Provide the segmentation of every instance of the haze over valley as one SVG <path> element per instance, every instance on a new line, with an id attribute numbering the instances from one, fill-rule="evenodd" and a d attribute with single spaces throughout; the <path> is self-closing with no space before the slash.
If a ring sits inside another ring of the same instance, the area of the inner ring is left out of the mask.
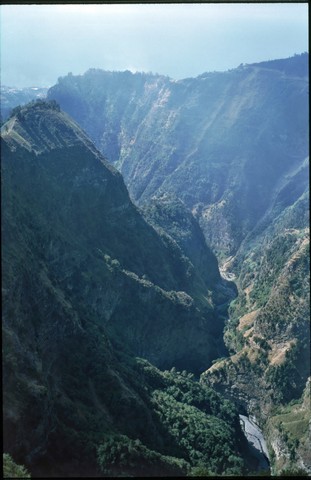
<path id="1" fill-rule="evenodd" d="M 4 478 L 25 478 L 195 476 L 310 475 L 310 323 L 308 54 L 304 49 L 264 58 L 253 42 L 253 55 L 240 47 L 241 62 L 184 75 L 177 73 L 179 61 L 175 55 L 175 77 L 164 67 L 164 74 L 132 68 L 100 68 L 94 63 L 75 75 L 70 64 L 52 81 L 56 65 L 61 68 L 67 53 L 45 70 L 45 79 L 30 65 L 19 79 L 14 72 L 18 55 L 13 48 L 11 61 L 5 51 L 1 91 L 3 423 Z M 235 22 L 228 23 L 235 38 L 238 24 L 247 37 L 251 23 L 244 23 L 257 11 L 261 34 L 277 24 L 276 9 L 254 3 L 243 10 L 240 3 Z M 129 51 L 138 53 L 135 37 L 144 30 L 135 29 L 133 10 L 112 4 L 105 21 L 109 32 L 124 25 L 124 40 L 132 27 Z M 206 8 L 198 4 L 191 12 L 193 24 L 188 27 L 190 45 L 203 37 L 194 33 L 198 13 L 218 20 L 218 28 L 234 10 Z M 304 5 L 279 9 L 283 23 L 291 11 L 287 47 L 296 49 L 289 33 L 302 24 Z M 80 31 L 78 8 L 50 10 L 72 20 L 67 31 Z M 28 15 L 41 15 L 50 42 L 53 37 L 43 6 L 22 7 Z M 14 30 L 20 21 L 13 7 L 4 11 Z M 90 38 L 99 30 L 93 14 L 103 11 L 82 9 L 94 28 Z M 159 11 L 154 5 L 155 23 L 151 36 L 158 32 Z M 152 5 L 136 12 L 148 19 Z M 180 5 L 180 19 L 190 9 Z M 193 69 L 205 63 L 194 57 Z M 172 26 L 172 39 L 179 29 Z M 185 49 L 185 65 L 190 63 Z"/>

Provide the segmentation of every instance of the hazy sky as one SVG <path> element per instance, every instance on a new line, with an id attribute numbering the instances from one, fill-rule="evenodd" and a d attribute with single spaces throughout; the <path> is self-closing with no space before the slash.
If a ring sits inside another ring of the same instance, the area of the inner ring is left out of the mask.
<path id="1" fill-rule="evenodd" d="M 283 58 L 308 50 L 308 16 L 307 3 L 251 4 L 159 4 L 41 5 L 1 5 L 1 80 L 3 85 L 16 86 L 49 86 L 55 84 L 58 77 L 68 73 L 81 74 L 92 67 L 113 70 L 150 71 L 167 75 L 175 79 L 198 75 L 206 71 L 223 70 L 236 67 L 241 63 L 248 63 L 277 58 Z"/>

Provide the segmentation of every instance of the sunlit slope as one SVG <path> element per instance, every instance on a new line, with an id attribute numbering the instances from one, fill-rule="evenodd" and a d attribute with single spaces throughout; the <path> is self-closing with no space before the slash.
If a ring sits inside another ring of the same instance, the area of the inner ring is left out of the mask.
<path id="1" fill-rule="evenodd" d="M 225 72 L 206 73 L 196 78 L 174 81 L 162 76 L 89 70 L 85 75 L 63 77 L 49 92 L 49 97 L 59 101 L 63 109 L 72 115 L 113 163 L 121 170 L 131 195 L 136 202 L 141 202 L 156 194 L 174 193 L 197 215 L 209 243 L 222 254 L 234 254 L 245 237 L 267 211 L 280 182 L 303 162 L 308 154 L 308 54 L 303 54 L 287 59 L 244 66 Z"/>
<path id="2" fill-rule="evenodd" d="M 231 358 L 214 364 L 202 377 L 202 381 L 213 386 L 228 398 L 232 398 L 246 410 L 254 415 L 264 428 L 270 445 L 273 471 L 281 474 L 284 469 L 294 472 L 298 467 L 311 472 L 310 456 L 308 454 L 308 429 L 306 417 L 307 396 L 304 402 L 305 406 L 300 408 L 302 396 L 310 374 L 310 265 L 309 224 L 308 212 L 309 197 L 306 191 L 296 202 L 283 210 L 272 222 L 268 222 L 262 230 L 240 249 L 240 253 L 231 264 L 237 274 L 239 294 L 236 300 L 231 304 L 230 319 L 226 327 L 225 340 L 231 353 Z M 302 411 L 299 427 L 295 427 L 298 417 Z"/>

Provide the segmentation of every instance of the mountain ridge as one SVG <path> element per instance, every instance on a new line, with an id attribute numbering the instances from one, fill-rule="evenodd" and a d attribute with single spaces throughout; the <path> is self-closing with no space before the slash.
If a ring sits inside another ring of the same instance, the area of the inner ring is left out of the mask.
<path id="1" fill-rule="evenodd" d="M 188 260 L 183 260 L 177 244 L 165 242 L 144 219 L 130 200 L 120 174 L 112 166 L 107 166 L 101 154 L 93 147 L 89 148 L 84 135 L 53 103 L 36 102 L 18 110 L 2 129 L 4 136 L 1 140 L 2 164 L 2 208 L 3 364 L 4 450 L 19 464 L 25 465 L 33 477 L 125 475 L 151 476 L 156 475 L 183 476 L 203 465 L 206 471 L 236 473 L 247 469 L 251 458 L 243 437 L 235 408 L 210 388 L 200 385 L 190 373 L 172 370 L 161 371 L 140 356 L 145 357 L 162 368 L 191 369 L 198 374 L 218 354 L 223 322 L 210 300 L 201 298 L 202 280 L 187 276 Z M 55 135 L 61 126 L 65 127 L 67 143 L 59 145 L 58 140 L 46 144 L 46 128 Z M 27 142 L 23 139 L 22 132 L 27 132 Z M 183 427 L 183 442 L 178 433 Z M 244 451 L 249 460 L 242 459 Z M 42 145 L 38 143 L 42 131 Z M 216 448 L 221 442 L 222 451 Z"/>
<path id="2" fill-rule="evenodd" d="M 165 245 L 156 232 L 143 220 L 138 211 L 130 202 L 121 175 L 112 167 L 107 164 L 87 141 L 83 133 L 77 134 L 77 125 L 71 130 L 74 135 L 70 136 L 67 144 L 59 149 L 58 142 L 50 150 L 39 148 L 31 151 L 30 146 L 25 147 L 31 155 L 34 151 L 36 157 L 44 159 L 40 165 L 42 182 L 48 171 L 50 180 L 54 179 L 65 184 L 62 190 L 59 186 L 55 191 L 54 196 L 60 195 L 64 204 L 63 212 L 53 212 L 48 205 L 52 200 L 42 196 L 42 208 L 48 207 L 52 222 L 64 222 L 68 211 L 72 212 L 69 225 L 72 231 L 78 241 L 82 240 L 85 248 L 91 248 L 97 257 L 107 259 L 108 267 L 120 272 L 125 272 L 125 278 L 140 285 L 144 288 L 150 288 L 154 289 L 154 285 L 160 287 L 159 293 L 164 291 L 166 298 L 172 290 L 186 290 L 185 298 L 193 293 L 192 283 L 195 277 L 193 272 L 189 275 L 178 258 L 181 254 L 176 252 L 177 257 L 174 264 L 171 260 L 173 256 L 169 245 Z M 74 213 L 73 209 L 76 202 L 82 210 L 84 205 L 79 198 L 80 190 L 85 191 L 85 195 L 89 195 L 88 201 L 94 202 L 107 215 L 95 221 L 85 214 L 82 223 L 79 217 L 83 212 Z M 42 128 L 45 132 L 44 108 L 40 102 L 24 108 L 25 113 L 22 122 L 31 125 L 31 129 Z M 4 141 L 14 150 L 18 144 L 19 151 L 24 148 L 24 142 L 19 143 L 9 121 L 9 130 L 4 125 Z M 52 123 L 56 122 L 55 138 L 62 122 L 71 127 L 71 123 L 67 123 L 67 117 L 52 107 L 51 114 L 47 115 Z M 74 164 L 68 157 L 64 170 L 60 175 L 61 164 L 57 157 L 64 148 L 70 149 L 77 159 Z M 83 155 L 90 157 L 90 152 L 96 156 L 96 163 L 90 168 L 85 160 L 76 151 L 80 148 L 87 149 Z M 143 251 L 139 246 L 139 234 L 143 228 L 148 242 Z M 123 236 L 127 241 L 127 249 L 116 240 Z M 127 230 L 114 220 L 114 215 L 127 225 Z M 29 177 L 31 184 L 30 190 L 36 187 L 37 179 Z M 20 133 L 23 131 L 20 123 L 15 121 L 14 126 Z M 156 252 L 157 262 L 152 261 L 152 248 Z M 212 316 L 212 306 L 205 301 L 206 305 L 210 311 Z M 112 197 L 117 200 L 115 204 L 109 204 Z M 218 268 L 216 261 L 210 270 Z M 68 180 L 64 175 L 71 175 L 72 179 Z M 40 121 L 35 117 L 38 110 Z M 146 273 L 148 281 L 142 278 Z M 26 114 L 30 110 L 30 119 Z M 32 198 L 31 202 L 36 202 L 36 198 Z M 111 231 L 107 229 L 108 221 Z M 47 155 L 51 157 L 47 163 Z M 98 242 L 101 237 L 104 241 Z M 205 288 L 203 283 L 200 288 Z M 56 123 L 60 119 L 61 124 Z M 220 281 L 219 273 L 217 279 Z M 129 231 L 133 236 L 132 240 Z"/>
<path id="3" fill-rule="evenodd" d="M 271 424 L 278 442 L 285 447 L 272 457 L 274 472 L 295 468 L 295 461 L 307 471 L 311 468 L 307 455 L 305 439 L 288 427 L 287 437 L 275 420 L 285 408 L 292 409 L 289 402 L 298 401 L 306 384 L 309 370 L 305 340 L 309 336 L 308 264 L 307 251 L 299 246 L 307 247 L 309 219 L 308 208 L 308 157 L 309 153 L 308 128 L 308 53 L 290 58 L 241 66 L 230 71 L 206 73 L 194 79 L 189 78 L 176 82 L 162 79 L 158 90 L 153 80 L 138 91 L 133 86 L 135 76 L 131 77 L 132 90 L 127 92 L 130 109 L 119 109 L 118 100 L 122 86 L 121 78 L 115 73 L 115 91 L 106 90 L 105 72 L 98 72 L 96 82 L 82 76 L 76 79 L 74 95 L 79 98 L 81 88 L 86 109 L 83 114 L 61 95 L 63 88 L 62 81 L 49 91 L 48 97 L 63 100 L 62 107 L 70 112 L 84 127 L 123 174 L 133 200 L 140 205 L 152 203 L 155 196 L 160 202 L 164 194 L 178 198 L 193 214 L 203 230 L 207 243 L 216 254 L 225 274 L 237 283 L 238 295 L 229 308 L 229 319 L 225 328 L 225 341 L 232 358 L 210 367 L 210 373 L 202 376 L 224 395 L 232 399 L 253 415 L 271 440 Z M 92 131 L 93 98 L 87 93 L 90 85 L 101 92 L 97 106 L 97 131 Z M 102 124 L 110 131 L 109 136 L 99 134 Z M 66 92 L 71 91 L 70 79 L 66 78 Z M 247 378 L 252 388 L 248 389 L 242 378 Z M 164 227 L 169 233 L 173 226 L 167 223 Z M 285 354 L 277 359 L 278 347 Z M 300 372 L 297 382 L 294 372 Z"/>
<path id="4" fill-rule="evenodd" d="M 98 170 L 84 171 L 100 154 L 83 141 L 67 149 L 56 136 L 53 141 L 40 131 L 45 147 L 22 139 L 26 136 L 19 125 L 22 141 L 17 136 L 9 140 L 14 151 L 5 149 L 5 156 L 13 162 L 3 165 L 6 180 L 12 167 L 10 186 L 6 191 L 11 213 L 4 212 L 11 232 L 6 239 L 6 280 L 17 286 L 15 299 L 11 291 L 7 305 L 21 305 L 16 313 L 21 325 L 14 324 L 14 329 L 29 343 L 21 327 L 26 309 L 35 312 L 36 298 L 24 300 L 19 292 L 35 290 L 47 306 L 58 305 L 62 316 L 67 314 L 73 320 L 57 327 L 75 338 L 92 325 L 111 345 L 111 350 L 102 347 L 111 371 L 103 381 L 107 385 L 116 374 L 123 399 L 130 397 L 137 413 L 141 407 L 148 417 L 135 381 L 138 367 L 132 364 L 131 355 L 144 356 L 161 368 L 190 368 L 199 375 L 218 356 L 231 355 L 216 362 L 201 376 L 200 388 L 215 389 L 221 397 L 230 398 L 246 414 L 254 415 L 267 438 L 273 474 L 301 467 L 308 472 L 311 468 L 307 453 L 306 387 L 309 372 L 307 339 L 309 310 L 308 264 L 308 151 L 307 54 L 287 59 L 242 66 L 228 72 L 203 74 L 197 78 L 175 82 L 157 75 L 89 71 L 87 75 L 63 77 L 48 95 L 62 104 L 88 132 L 96 144 L 123 173 L 133 199 L 139 203 L 139 209 L 131 204 L 119 173 L 111 166 L 104 183 L 112 187 L 104 190 Z M 165 405 L 182 397 L 169 397 L 184 375 L 163 373 L 144 363 L 143 371 L 151 373 L 146 386 L 171 382 L 167 391 L 153 392 L 152 400 L 164 416 L 169 413 L 156 403 L 160 398 Z M 144 446 L 135 445 L 139 456 L 156 458 L 144 449 L 181 459 L 185 454 L 159 449 L 141 429 L 138 434 Z M 97 412 L 105 410 L 105 395 L 93 376 L 86 390 L 94 400 Z M 235 278 L 237 290 L 219 277 L 218 265 L 206 241 L 216 253 L 227 278 Z M 135 430 L 128 415 L 116 433 L 130 437 Z M 29 273 L 37 268 L 24 260 L 40 253 L 40 281 Z M 105 462 L 111 453 L 101 448 L 101 464 L 106 472 L 112 472 Z M 68 203 L 67 195 L 74 186 L 85 190 Z M 13 341 L 14 349 L 7 355 L 9 365 L 14 365 L 14 355 L 22 349 Z M 300 433 L 293 428 L 292 421 L 301 409 Z M 40 159 L 45 159 L 47 172 L 37 171 Z M 14 222 L 14 211 L 21 225 L 28 225 L 23 233 Z M 85 319 L 83 324 L 71 310 L 72 304 Z M 46 213 L 53 219 L 54 232 L 48 228 Z M 9 346 L 14 337 L 10 328 L 6 332 Z M 167 339 L 179 336 L 172 350 Z M 136 386 L 130 388 L 124 376 L 128 375 Z M 127 445 L 128 440 L 118 437 L 117 445 Z M 104 326 L 97 323 L 98 314 L 105 317 Z M 14 249 L 8 251 L 9 239 L 16 241 Z M 43 198 L 42 210 L 38 209 L 37 198 Z M 179 464 L 178 474 L 190 467 Z M 118 350 L 120 363 L 111 360 Z M 91 205 L 95 221 L 88 220 Z M 104 444 L 116 448 L 110 437 Z M 222 473 L 215 462 L 211 471 Z M 169 459 L 157 459 L 168 467 Z M 74 253 L 72 258 L 67 254 L 68 246 Z M 220 335 L 225 326 L 224 345 Z M 128 408 L 121 401 L 120 412 Z M 99 220 L 98 210 L 106 220 Z M 17 279 L 22 272 L 22 285 Z M 187 389 L 195 388 L 187 381 Z M 49 142 L 56 147 L 49 151 Z M 41 323 L 36 319 L 34 330 Z M 81 359 L 90 354 L 83 351 Z M 110 403 L 107 412 L 114 411 Z M 68 183 L 63 183 L 64 172 Z"/>
<path id="5" fill-rule="evenodd" d="M 48 97 L 56 99 L 86 130 L 97 146 L 122 173 L 134 201 L 139 204 L 155 195 L 169 193 L 181 198 L 197 217 L 209 245 L 224 255 L 231 255 L 236 252 L 247 231 L 264 215 L 279 176 L 287 174 L 287 170 L 294 160 L 297 164 L 309 154 L 306 147 L 308 117 L 307 106 L 307 79 L 303 77 L 286 76 L 282 71 L 255 66 L 251 64 L 226 72 L 217 72 L 176 82 L 160 77 L 156 79 L 138 74 L 108 74 L 115 79 L 113 91 L 105 72 L 75 77 L 75 88 L 71 89 L 71 77 L 64 78 L 48 91 Z M 302 71 L 307 72 L 308 54 L 303 54 L 280 62 L 287 65 L 300 65 Z M 83 97 L 83 109 L 74 106 Z M 234 206 L 242 203 L 244 211 Z M 184 187 L 191 176 L 191 185 Z M 266 118 L 264 122 L 260 122 L 267 111 Z M 100 134 L 104 125 L 105 133 Z M 128 75 L 132 82 L 127 82 Z"/>

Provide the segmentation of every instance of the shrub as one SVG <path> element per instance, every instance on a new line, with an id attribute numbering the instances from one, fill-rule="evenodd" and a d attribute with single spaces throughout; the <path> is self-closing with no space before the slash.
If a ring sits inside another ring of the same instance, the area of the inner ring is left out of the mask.
<path id="1" fill-rule="evenodd" d="M 31 478 L 29 474 L 24 466 L 18 465 L 14 462 L 12 458 L 9 454 L 5 453 L 4 455 L 3 453 L 3 477 L 6 478 Z"/>

